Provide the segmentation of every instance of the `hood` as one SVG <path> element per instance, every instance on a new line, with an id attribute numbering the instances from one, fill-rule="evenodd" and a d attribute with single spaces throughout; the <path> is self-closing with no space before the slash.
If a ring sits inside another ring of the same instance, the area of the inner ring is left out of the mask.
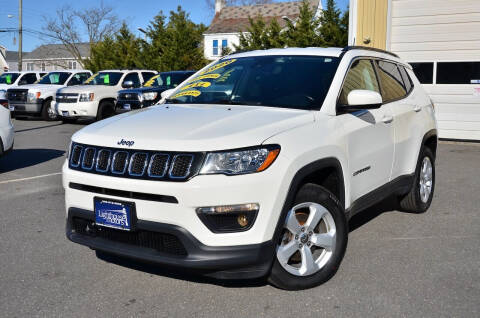
<path id="1" fill-rule="evenodd" d="M 6 90 L 10 88 L 14 88 L 18 86 L 14 84 L 7 85 L 9 84 L 0 84 L 0 90 Z"/>
<path id="2" fill-rule="evenodd" d="M 118 86 L 95 85 L 94 85 L 78 85 L 74 86 L 71 86 L 60 89 L 58 92 L 65 93 L 75 93 L 94 92 L 92 93 L 99 92 L 115 92 L 115 93 L 119 90 Z"/>
<path id="3" fill-rule="evenodd" d="M 41 98 L 47 97 L 51 95 L 54 95 L 57 90 L 63 87 L 65 87 L 64 85 L 44 84 L 30 84 L 26 85 L 22 85 L 21 88 L 24 88 L 29 90 L 29 92 L 41 92 Z"/>
<path id="4" fill-rule="evenodd" d="M 287 130 L 314 122 L 314 113 L 309 111 L 255 106 L 214 105 L 159 105 L 127 113 L 92 124 L 77 132 L 71 139 L 76 142 L 108 147 L 127 147 L 118 145 L 119 140 L 134 141 L 132 149 L 175 151 L 208 151 L 238 148 L 259 145 L 272 136 Z"/>

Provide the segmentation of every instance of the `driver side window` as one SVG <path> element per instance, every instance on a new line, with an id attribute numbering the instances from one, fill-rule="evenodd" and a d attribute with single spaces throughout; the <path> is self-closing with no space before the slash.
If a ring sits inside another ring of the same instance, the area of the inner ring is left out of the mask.
<path id="1" fill-rule="evenodd" d="M 341 105 L 348 105 L 347 98 L 349 93 L 353 90 L 359 89 L 366 90 L 374 91 L 380 93 L 378 82 L 375 73 L 372 61 L 364 59 L 362 60 L 357 60 L 353 62 L 348 72 L 344 82 L 343 87 L 341 91 L 338 103 Z"/>
<path id="2" fill-rule="evenodd" d="M 131 81 L 133 82 L 133 87 L 136 88 L 140 87 L 141 85 L 140 79 L 138 73 L 128 73 L 130 74 L 126 75 L 122 84 L 122 85 L 126 83 L 124 82 Z"/>

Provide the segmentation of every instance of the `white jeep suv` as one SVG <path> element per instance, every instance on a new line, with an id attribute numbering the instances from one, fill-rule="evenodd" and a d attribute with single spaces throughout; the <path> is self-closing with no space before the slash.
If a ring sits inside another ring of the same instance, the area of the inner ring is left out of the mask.
<path id="1" fill-rule="evenodd" d="M 248 278 L 267 277 L 273 285 L 287 289 L 302 289 L 322 284 L 335 274 L 345 253 L 348 236 L 348 220 L 355 214 L 392 195 L 399 198 L 399 209 L 421 213 L 430 207 L 434 189 L 437 134 L 433 105 L 409 66 L 392 53 L 364 48 L 293 48 L 246 52 L 227 56 L 201 70 L 175 90 L 164 104 L 117 116 L 86 127 L 73 135 L 69 156 L 63 168 L 67 218 L 66 235 L 72 241 L 100 251 L 170 266 L 188 268 L 218 278 Z"/>
<path id="2" fill-rule="evenodd" d="M 74 87 L 69 87 L 58 90 L 54 101 L 57 114 L 65 121 L 73 121 L 81 117 L 93 118 L 100 120 L 111 116 L 115 114 L 115 104 L 118 92 L 119 91 L 126 88 L 138 88 L 153 75 L 157 73 L 156 71 L 142 70 L 105 70 L 95 74 L 85 81 L 84 84 Z"/>
<path id="3" fill-rule="evenodd" d="M 15 115 L 22 115 L 33 116 L 40 115 L 45 121 L 57 120 L 57 115 L 52 106 L 52 102 L 58 89 L 69 86 L 80 85 L 93 74 L 87 70 L 70 70 L 68 71 L 53 71 L 47 74 L 34 84 L 25 85 L 20 88 L 9 89 L 7 95 L 9 102 L 9 106 Z"/>

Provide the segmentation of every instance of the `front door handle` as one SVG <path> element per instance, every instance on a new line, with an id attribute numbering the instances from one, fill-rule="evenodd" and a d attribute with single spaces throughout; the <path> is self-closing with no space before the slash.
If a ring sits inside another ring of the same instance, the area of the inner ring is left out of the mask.
<path id="1" fill-rule="evenodd" d="M 420 112 L 422 109 L 422 107 L 418 105 L 416 105 L 413 110 L 416 112 Z"/>
<path id="2" fill-rule="evenodd" d="M 383 122 L 387 124 L 393 122 L 393 116 L 388 115 L 384 115 L 383 119 L 382 117 L 382 122 Z"/>

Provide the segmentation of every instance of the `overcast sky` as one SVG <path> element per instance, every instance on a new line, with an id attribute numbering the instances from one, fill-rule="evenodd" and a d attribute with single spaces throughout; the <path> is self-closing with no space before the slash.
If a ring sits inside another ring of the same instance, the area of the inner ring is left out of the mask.
<path id="1" fill-rule="evenodd" d="M 209 24 L 213 14 L 207 7 L 204 0 L 103 0 L 104 4 L 112 6 L 118 16 L 126 21 L 132 31 L 141 36 L 137 29 L 139 27 L 146 27 L 155 15 L 161 10 L 168 15 L 168 12 L 175 9 L 179 5 L 190 14 L 191 19 L 197 23 Z M 100 0 L 84 0 L 80 1 L 66 0 L 23 0 L 23 28 L 29 30 L 34 30 L 41 31 L 44 24 L 44 16 L 50 17 L 54 16 L 57 8 L 65 5 L 69 5 L 76 9 L 80 9 L 91 6 L 99 6 Z M 18 28 L 18 0 L 0 0 L 0 30 L 6 28 Z M 24 31 L 23 50 L 29 52 L 40 45 L 51 41 L 47 38 L 40 38 L 36 35 Z M 18 35 L 11 32 L 0 32 L 0 44 L 8 48 L 7 50 L 18 50 Z M 349 0 L 336 0 L 340 9 L 345 10 L 348 4 Z M 14 37 L 16 37 L 16 45 L 13 44 Z M 321 0 L 324 4 L 327 0 Z M 10 19 L 8 15 L 14 15 Z M 287 0 L 276 0 L 279 1 L 289 1 Z"/>

